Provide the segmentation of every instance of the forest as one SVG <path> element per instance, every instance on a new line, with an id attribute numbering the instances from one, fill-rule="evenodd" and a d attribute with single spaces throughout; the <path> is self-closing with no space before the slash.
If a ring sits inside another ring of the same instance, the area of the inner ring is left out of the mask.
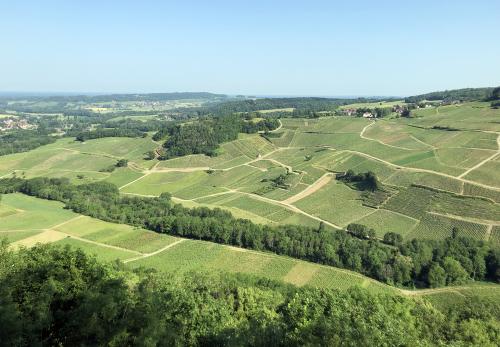
<path id="1" fill-rule="evenodd" d="M 298 111 L 316 112 L 321 111 L 333 111 L 339 107 L 337 106 L 353 103 L 371 102 L 375 100 L 379 101 L 379 99 L 358 98 L 354 99 L 340 98 L 303 97 L 289 98 L 271 98 L 249 99 L 233 101 L 228 101 L 207 106 L 201 109 L 208 113 L 225 114 L 239 112 L 250 112 L 264 110 L 282 109 L 287 108 L 292 108 Z"/>
<path id="2" fill-rule="evenodd" d="M 239 132 L 250 133 L 255 133 L 259 131 L 267 131 L 272 130 L 278 127 L 279 123 L 276 119 L 268 119 L 262 120 L 256 123 L 251 122 L 247 122 L 238 115 L 223 116 L 206 118 L 186 124 L 169 124 L 154 135 L 153 139 L 157 141 L 169 135 L 163 145 L 164 151 L 160 159 L 165 160 L 174 157 L 195 154 L 203 154 L 215 157 L 219 144 L 237 139 Z"/>
<path id="3" fill-rule="evenodd" d="M 95 139 L 107 137 L 144 137 L 148 135 L 142 131 L 135 129 L 125 128 L 119 129 L 121 128 L 101 128 L 96 130 L 90 131 L 86 131 L 79 133 L 76 137 L 76 141 L 80 141 L 83 142 L 91 139 Z"/>
<path id="4" fill-rule="evenodd" d="M 287 346 L 363 345 L 384 346 L 474 345 L 491 346 L 499 343 L 500 329 L 497 319 L 500 315 L 500 303 L 486 298 L 473 297 L 462 305 L 453 305 L 440 311 L 426 301 L 386 294 L 376 294 L 361 288 L 354 288 L 346 291 L 299 288 L 267 280 L 241 275 L 192 273 L 168 276 L 142 269 L 132 272 L 119 263 L 104 264 L 80 250 L 51 245 L 41 245 L 15 252 L 9 250 L 5 242 L 0 242 L 0 321 L 2 328 L 2 346 L 76 346 L 91 345 L 130 346 L 159 345 L 251 346 L 260 345 Z"/>
<path id="5" fill-rule="evenodd" d="M 182 237 L 209 241 L 262 251 L 267 251 L 313 262 L 352 270 L 392 285 L 411 288 L 434 287 L 462 284 L 472 280 L 500 282 L 500 251 L 489 244 L 462 236 L 457 229 L 452 236 L 442 240 L 411 240 L 399 243 L 387 236 L 388 243 L 354 232 L 347 232 L 326 230 L 323 224 L 316 228 L 293 225 L 272 226 L 256 224 L 248 220 L 235 218 L 228 212 L 220 209 L 196 208 L 186 208 L 171 201 L 170 195 L 165 193 L 157 198 L 132 197 L 120 195 L 116 186 L 107 182 L 73 185 L 66 179 L 33 178 L 28 180 L 18 178 L 0 179 L 0 193 L 19 192 L 45 199 L 63 201 L 67 208 L 79 213 L 107 221 L 132 225 L 163 233 Z"/>
<path id="6" fill-rule="evenodd" d="M 436 100 L 453 101 L 466 101 L 481 100 L 488 99 L 493 91 L 493 88 L 465 88 L 461 89 L 458 89 L 442 91 L 428 93 L 409 97 L 405 98 L 405 103 L 417 103 L 424 100 L 428 100 L 432 101 Z"/>
<path id="7" fill-rule="evenodd" d="M 0 156 L 15 153 L 28 151 L 44 145 L 52 143 L 56 141 L 56 138 L 47 134 L 43 131 L 31 130 L 23 130 L 21 131 L 17 131 L 9 132 L 3 135 L 0 135 Z"/>

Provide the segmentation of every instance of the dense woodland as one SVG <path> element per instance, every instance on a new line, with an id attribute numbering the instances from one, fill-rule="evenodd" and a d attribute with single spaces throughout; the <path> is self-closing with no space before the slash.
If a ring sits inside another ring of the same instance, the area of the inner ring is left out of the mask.
<path id="1" fill-rule="evenodd" d="M 232 101 L 228 101 L 204 107 L 203 111 L 210 113 L 221 114 L 226 114 L 238 112 L 251 112 L 265 110 L 292 108 L 297 112 L 307 112 L 307 113 L 323 111 L 333 111 L 341 105 L 346 105 L 346 104 L 378 101 L 381 99 L 353 98 L 354 99 L 331 98 L 309 97 L 293 97 L 289 98 L 269 98 L 251 99 Z M 383 100 L 393 100 L 389 98 Z"/>
<path id="2" fill-rule="evenodd" d="M 186 208 L 171 201 L 169 194 L 163 194 L 157 198 L 128 197 L 120 195 L 117 187 L 109 183 L 101 182 L 74 186 L 66 179 L 35 178 L 28 180 L 15 178 L 0 180 L 0 193 L 20 192 L 41 198 L 65 202 L 67 208 L 79 213 L 104 220 L 141 227 L 161 233 L 270 252 L 355 271 L 392 285 L 410 287 L 436 287 L 464 283 L 471 280 L 500 281 L 500 250 L 492 248 L 490 244 L 463 237 L 457 229 L 452 237 L 441 240 L 414 240 L 398 243 L 392 242 L 388 245 L 374 238 L 366 238 L 355 233 L 326 230 L 322 224 L 317 229 L 294 225 L 269 226 L 256 224 L 248 220 L 234 218 L 229 212 L 219 209 L 197 208 Z"/>
<path id="3" fill-rule="evenodd" d="M 153 139 L 157 141 L 167 136 L 167 140 L 163 144 L 164 150 L 160 159 L 169 159 L 173 157 L 195 154 L 204 154 L 210 156 L 216 156 L 219 144 L 237 139 L 239 132 L 253 133 L 272 130 L 278 127 L 279 123 L 276 119 L 266 119 L 255 123 L 246 121 L 239 115 L 231 115 L 227 116 L 212 117 L 184 124 L 169 124 L 154 135 Z"/>
<path id="4" fill-rule="evenodd" d="M 0 243 L 0 306 L 1 344 L 7 346 L 145 346 L 183 346 L 252 346 L 259 345 L 290 346 L 361 345 L 384 346 L 475 345 L 492 346 L 500 343 L 500 303 L 483 298 L 473 297 L 463 305 L 452 305 L 444 311 L 437 310 L 429 302 L 392 295 L 373 294 L 359 287 L 344 291 L 292 287 L 271 281 L 240 275 L 193 273 L 167 276 L 144 270 L 131 271 L 118 264 L 104 264 L 79 250 L 48 245 L 41 245 L 15 252 L 9 251 L 6 243 Z"/>
<path id="5" fill-rule="evenodd" d="M 29 130 L 18 130 L 16 131 L 12 131 L 0 136 L 0 156 L 15 153 L 28 151 L 44 145 L 52 143 L 56 141 L 56 137 L 48 135 L 45 131 Z"/>
<path id="6" fill-rule="evenodd" d="M 95 139 L 107 137 L 146 137 L 148 134 L 136 129 L 130 129 L 124 128 L 126 129 L 114 128 L 102 128 L 104 129 L 99 129 L 91 131 L 87 131 L 79 133 L 76 137 L 76 141 L 81 141 L 83 142 L 91 139 Z"/>
<path id="7" fill-rule="evenodd" d="M 433 100 L 454 101 L 467 101 L 482 100 L 490 98 L 493 88 L 465 88 L 463 89 L 447 90 L 445 91 L 433 92 L 405 98 L 405 102 L 410 103 L 417 103 L 424 100 L 428 100 L 433 101 Z"/>
<path id="8" fill-rule="evenodd" d="M 347 170 L 343 175 L 337 176 L 337 180 L 338 179 L 350 185 L 359 190 L 367 190 L 373 192 L 381 188 L 382 186 L 377 177 L 374 173 L 370 171 L 356 174 L 353 170 Z"/>

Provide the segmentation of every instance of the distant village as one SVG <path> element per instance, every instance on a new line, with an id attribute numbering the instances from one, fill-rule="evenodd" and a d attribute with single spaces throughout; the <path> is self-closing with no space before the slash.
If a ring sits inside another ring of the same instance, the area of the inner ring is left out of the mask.
<path id="1" fill-rule="evenodd" d="M 391 107 L 381 105 L 380 107 L 370 108 L 366 107 L 350 108 L 345 108 L 340 110 L 341 115 L 368 118 L 381 118 L 393 113 L 400 117 L 409 117 L 412 109 L 428 108 L 456 103 L 457 102 L 445 102 L 424 102 L 408 104 L 398 104 Z"/>
<path id="2" fill-rule="evenodd" d="M 5 118 L 0 118 L 0 131 L 16 130 L 23 129 L 21 130 L 26 130 L 35 129 L 37 125 L 31 124 L 24 118 L 11 117 L 7 117 Z"/>

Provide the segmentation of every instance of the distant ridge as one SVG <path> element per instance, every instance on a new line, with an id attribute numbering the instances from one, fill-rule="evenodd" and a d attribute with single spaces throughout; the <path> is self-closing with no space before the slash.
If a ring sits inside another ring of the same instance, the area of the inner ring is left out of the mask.
<path id="1" fill-rule="evenodd" d="M 51 95 L 48 93 L 24 93 L 6 92 L 4 93 L 0 93 L 0 98 L 7 98 L 12 99 L 29 97 L 29 98 L 34 100 L 41 99 L 49 101 L 66 102 L 78 101 L 93 102 L 126 101 L 164 101 L 173 100 L 196 99 L 226 99 L 228 96 L 224 94 L 217 94 L 206 92 L 183 92 L 161 93 L 138 93 L 116 94 L 103 94 L 93 95 L 77 94 L 55 95 Z"/>
<path id="2" fill-rule="evenodd" d="M 429 93 L 406 97 L 404 101 L 408 103 L 412 103 L 419 102 L 425 100 L 435 100 L 458 101 L 467 101 L 484 100 L 488 98 L 495 87 L 485 87 L 483 88 L 466 88 L 450 90 L 431 92 Z"/>

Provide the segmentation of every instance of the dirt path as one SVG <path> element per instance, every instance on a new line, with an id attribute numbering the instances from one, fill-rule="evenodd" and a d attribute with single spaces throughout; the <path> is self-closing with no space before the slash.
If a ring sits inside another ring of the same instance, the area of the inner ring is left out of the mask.
<path id="1" fill-rule="evenodd" d="M 372 126 L 376 124 L 375 121 L 371 121 L 370 124 L 366 125 L 362 130 L 360 133 L 360 138 L 371 141 L 374 141 L 381 144 L 382 145 L 394 148 L 411 151 L 417 150 L 404 147 L 391 145 L 392 144 L 388 144 L 380 140 L 375 139 L 367 137 L 364 134 L 367 129 Z"/>
<path id="2" fill-rule="evenodd" d="M 434 174 L 445 177 L 457 180 L 463 182 L 493 190 L 500 191 L 500 188 L 498 187 L 491 186 L 459 177 L 454 176 L 440 172 L 435 171 L 426 169 L 407 167 L 391 163 L 385 160 L 362 152 L 350 150 L 343 150 L 343 152 L 347 152 L 357 154 L 383 163 L 387 165 L 398 169 L 416 172 L 421 172 Z M 335 150 L 337 149 L 329 148 L 331 150 Z"/>
<path id="3" fill-rule="evenodd" d="M 486 163 L 492 160 L 499 155 L 500 155 L 500 135 L 498 135 L 497 138 L 497 145 L 498 147 L 497 152 L 487 158 L 458 176 L 457 177 L 457 178 L 461 178 L 465 176 L 471 172 L 472 171 L 480 167 Z"/>
<path id="4" fill-rule="evenodd" d="M 206 195 L 197 197 L 192 199 L 192 201 L 195 201 L 201 199 L 212 197 L 223 195 L 232 194 L 233 192 L 231 190 L 227 190 L 227 191 L 216 193 Z M 226 189 L 228 188 L 223 188 Z"/>
<path id="5" fill-rule="evenodd" d="M 119 160 L 119 159 L 123 159 L 123 157 L 119 157 L 112 155 L 104 153 L 88 152 L 73 149 L 61 147 L 56 147 L 53 149 L 59 149 L 69 151 L 75 153 L 84 155 L 88 155 L 102 157 L 114 159 Z"/>
<path id="6" fill-rule="evenodd" d="M 209 167 L 197 167 L 177 168 L 158 168 L 156 167 L 146 171 L 147 174 L 154 173 L 176 172 L 190 173 L 193 172 L 202 171 L 206 171 L 212 169 Z"/>
<path id="7" fill-rule="evenodd" d="M 500 225 L 500 221 L 486 220 L 485 219 L 469 218 L 464 217 L 451 214 L 445 214 L 434 212 L 432 212 L 428 211 L 427 213 L 435 215 L 453 219 L 464 221 L 466 222 L 480 224 L 489 226 L 492 225 L 496 225 L 494 226 Z"/>
<path id="8" fill-rule="evenodd" d="M 485 235 L 485 241 L 489 241 L 493 227 L 493 225 L 488 225 Z"/>
<path id="9" fill-rule="evenodd" d="M 323 187 L 330 182 L 334 174 L 330 173 L 326 173 L 313 183 L 303 190 L 297 194 L 283 201 L 282 202 L 286 204 L 291 204 L 308 196 L 314 193 Z"/>
<path id="10" fill-rule="evenodd" d="M 342 227 L 313 215 L 306 212 L 289 203 L 283 201 L 279 201 L 268 198 L 255 194 L 240 191 L 236 190 L 231 190 L 235 193 L 244 194 L 242 195 L 247 195 L 257 200 L 260 200 L 274 205 L 283 207 L 293 212 L 299 213 L 313 219 L 335 228 L 338 229 L 343 229 Z"/>
<path id="11" fill-rule="evenodd" d="M 418 142 L 424 145 L 433 149 L 438 149 L 438 148 L 421 140 L 410 134 L 409 137 Z"/>
<path id="12" fill-rule="evenodd" d="M 181 239 L 179 240 L 174 242 L 162 248 L 150 253 L 142 253 L 141 256 L 136 257 L 124 260 L 123 263 L 127 263 L 138 260 L 150 257 L 158 254 L 164 251 L 177 245 L 182 242 L 186 241 L 186 239 Z"/>
<path id="13" fill-rule="evenodd" d="M 283 125 L 280 119 L 278 119 L 279 125 L 276 129 L 269 131 L 267 132 L 275 132 L 279 131 L 282 127 Z M 261 131 L 263 130 L 257 132 L 260 134 L 266 133 L 264 132 L 266 131 Z"/>
<path id="14" fill-rule="evenodd" d="M 144 178 L 153 172 L 148 172 L 146 173 L 142 176 L 134 180 L 123 185 L 119 187 L 119 191 L 120 190 L 140 180 Z"/>
<path id="15" fill-rule="evenodd" d="M 143 253 L 133 250 L 117 246 L 115 246 L 87 239 L 73 235 L 64 233 L 62 232 L 58 232 L 61 234 L 65 237 L 74 239 L 91 244 L 103 247 L 127 252 L 135 254 L 142 255 Z"/>
<path id="16" fill-rule="evenodd" d="M 490 289 L 495 287 L 493 286 L 450 286 L 446 287 L 427 289 L 408 290 L 406 289 L 398 289 L 403 295 L 412 296 L 427 295 L 440 293 L 453 292 L 458 292 L 459 290 L 463 290 L 486 289 Z"/>
<path id="17" fill-rule="evenodd" d="M 289 171 L 287 172 L 293 173 L 293 171 L 292 167 L 281 162 L 275 159 L 267 158 L 263 158 L 265 159 L 260 159 L 263 160 L 269 161 L 271 162 L 278 165 L 283 167 Z"/>
<path id="18" fill-rule="evenodd" d="M 46 229 L 55 229 L 69 223 L 84 217 L 83 215 L 79 215 L 75 217 L 60 223 L 56 225 L 52 226 Z"/>

